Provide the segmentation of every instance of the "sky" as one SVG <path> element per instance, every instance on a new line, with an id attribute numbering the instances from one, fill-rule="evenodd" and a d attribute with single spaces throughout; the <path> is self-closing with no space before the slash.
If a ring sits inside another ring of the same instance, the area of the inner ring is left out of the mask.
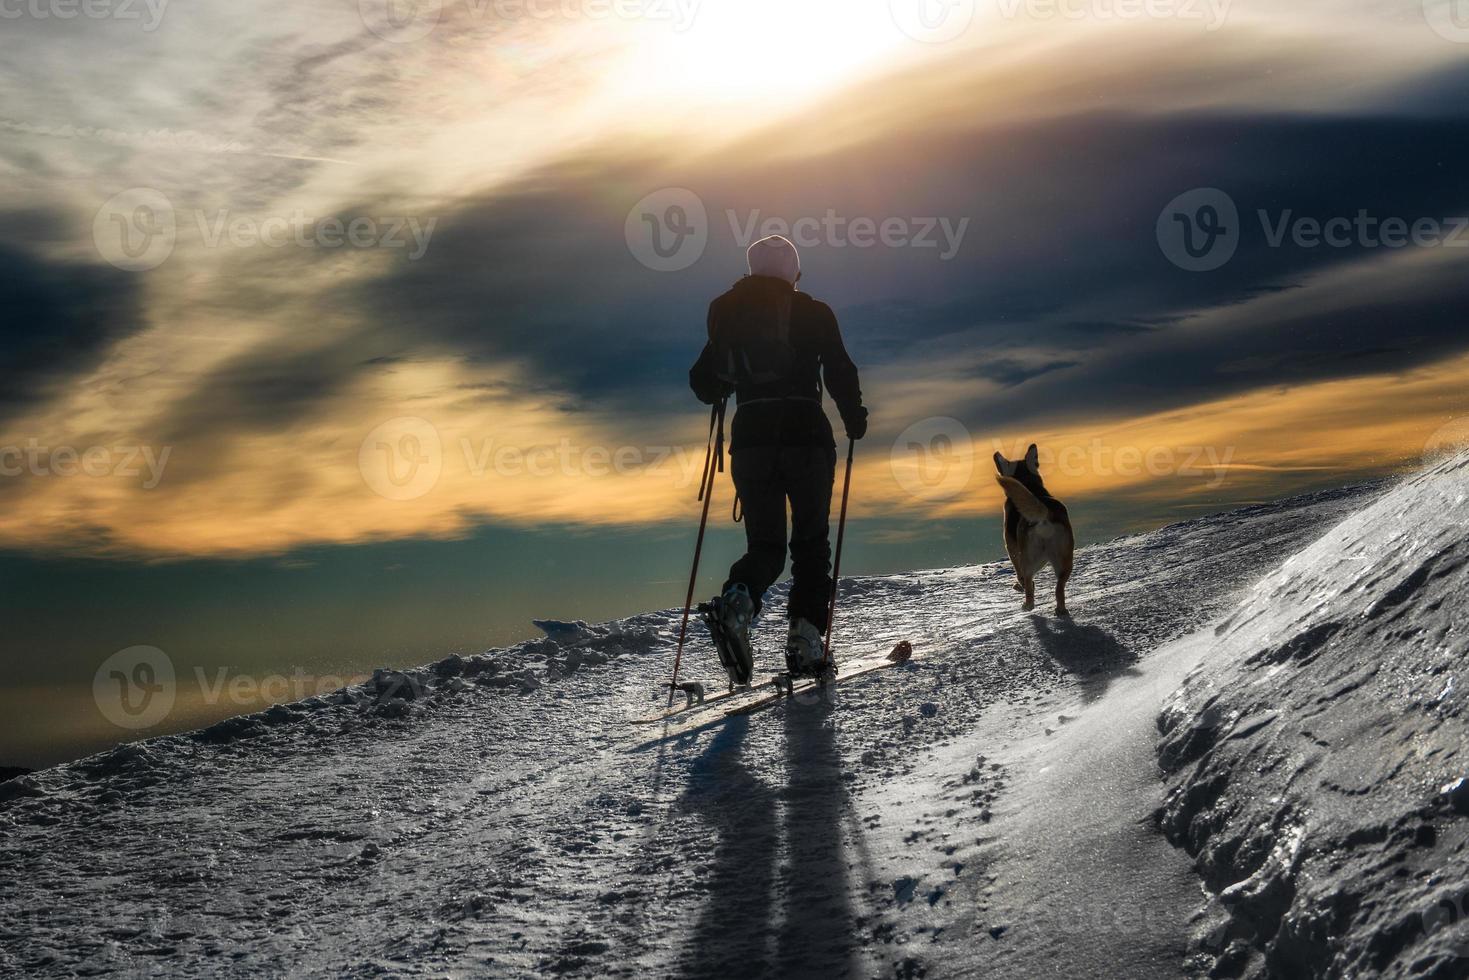
<path id="1" fill-rule="evenodd" d="M 344 677 L 534 636 L 533 618 L 604 619 L 682 601 L 708 417 L 685 386 L 710 300 L 743 273 L 743 246 L 763 233 L 785 233 L 801 247 L 805 289 L 833 306 L 861 372 L 873 428 L 857 452 L 848 571 L 867 574 L 1000 558 L 991 454 L 1041 445 L 1043 472 L 1090 542 L 1261 499 L 1394 473 L 1467 436 L 1469 253 L 1469 10 L 1437 0 L 369 0 L 175 4 L 165 0 L 0 0 L 0 324 L 8 368 L 0 396 L 0 610 L 5 616 L 0 764 L 37 765 L 149 732 L 108 727 L 92 685 L 111 655 L 139 644 L 164 650 L 181 675 Z M 704 582 L 711 593 L 740 548 L 722 484 Z M 255 706 L 245 699 L 174 714 L 157 731 Z"/>

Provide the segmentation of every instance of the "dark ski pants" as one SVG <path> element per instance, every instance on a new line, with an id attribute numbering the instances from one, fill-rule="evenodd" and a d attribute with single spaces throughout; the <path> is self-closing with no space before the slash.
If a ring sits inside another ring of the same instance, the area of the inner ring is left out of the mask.
<path id="1" fill-rule="evenodd" d="M 748 552 L 732 566 L 726 588 L 735 583 L 744 583 L 760 608 L 765 592 L 776 582 L 784 569 L 787 544 L 787 500 L 791 516 L 789 543 L 792 566 L 792 584 L 789 600 L 789 618 L 804 618 L 825 633 L 831 584 L 829 526 L 836 460 L 835 450 L 828 447 L 745 447 L 731 454 L 731 475 L 743 507 Z"/>

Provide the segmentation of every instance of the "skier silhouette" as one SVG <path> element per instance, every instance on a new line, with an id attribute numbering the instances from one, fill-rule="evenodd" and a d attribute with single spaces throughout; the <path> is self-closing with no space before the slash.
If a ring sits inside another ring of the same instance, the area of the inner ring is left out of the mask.
<path id="1" fill-rule="evenodd" d="M 749 274 L 710 304 L 707 344 L 690 372 L 690 386 L 701 401 L 714 406 L 733 394 L 737 405 L 730 436 L 731 474 L 743 508 L 747 551 L 731 568 L 721 596 L 711 602 L 710 624 L 723 662 L 735 684 L 748 684 L 754 664 L 748 629 L 762 607 L 765 593 L 783 572 L 788 542 L 793 574 L 788 606 L 787 665 L 793 676 L 814 676 L 824 665 L 823 638 L 828 627 L 831 563 L 829 524 L 836 460 L 834 433 L 823 407 L 823 383 L 835 402 L 849 439 L 862 439 L 868 426 L 856 367 L 845 349 L 837 319 L 829 306 L 794 288 L 801 276 L 798 251 L 788 239 L 774 235 L 751 244 L 747 254 Z M 786 521 L 787 501 L 791 516 L 789 540 Z"/>

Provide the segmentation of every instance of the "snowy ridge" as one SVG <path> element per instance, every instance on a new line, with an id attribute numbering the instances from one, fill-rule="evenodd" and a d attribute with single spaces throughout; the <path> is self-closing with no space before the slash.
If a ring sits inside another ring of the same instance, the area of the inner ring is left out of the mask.
<path id="1" fill-rule="evenodd" d="M 843 685 L 834 701 L 788 707 L 631 753 L 628 719 L 661 705 L 679 614 L 671 609 L 604 625 L 543 621 L 544 639 L 411 670 L 380 670 L 367 683 L 181 735 L 143 741 L 0 785 L 0 973 L 33 976 L 686 976 L 1072 976 L 1080 949 L 1097 976 L 1176 976 L 1185 909 L 1167 909 L 1154 936 L 1085 918 L 1106 882 L 1095 876 L 1035 877 L 1036 856 L 1013 842 L 1035 838 L 1060 867 L 1077 862 L 1063 827 L 1024 825 L 1029 815 L 1051 813 L 1026 752 L 1037 746 L 1068 753 L 1066 734 L 1108 719 L 1114 692 L 1149 676 L 1155 650 L 1225 613 L 1242 590 L 1361 505 L 1365 491 L 1346 489 L 1220 514 L 1080 551 L 1070 621 L 1022 613 L 1005 563 L 846 580 L 839 643 L 851 657 L 912 639 L 922 658 L 912 667 Z M 695 633 L 688 676 L 712 684 L 718 667 Z M 778 594 L 759 636 L 765 650 L 779 649 L 781 601 Z M 1116 888 L 1132 887 L 1131 869 L 1120 868 Z M 1129 768 L 1153 780 L 1151 761 Z"/>
<path id="2" fill-rule="evenodd" d="M 278 734 L 287 742 L 308 735 L 340 734 L 356 723 L 370 723 L 375 719 L 410 719 L 430 712 L 435 701 L 476 687 L 489 691 L 528 694 L 588 667 L 599 666 L 630 653 L 645 654 L 661 644 L 660 623 L 644 626 L 637 619 L 594 626 L 584 622 L 534 621 L 548 636 L 503 650 L 467 657 L 455 655 L 417 669 L 379 668 L 363 683 L 291 703 L 278 704 L 262 711 L 232 717 L 198 730 L 126 744 L 55 769 L 56 774 L 77 773 L 97 779 L 116 778 L 127 782 L 127 772 L 145 768 L 154 755 L 189 742 L 220 745 Z M 43 774 L 32 774 L 0 784 L 0 800 L 44 796 Z M 304 724 L 305 733 L 292 729 Z"/>
<path id="3" fill-rule="evenodd" d="M 1216 976 L 1463 977 L 1469 974 L 1469 821 L 1469 739 L 1464 693 L 1469 645 L 1469 453 L 1462 452 L 1401 483 L 1266 576 L 1228 618 L 1187 643 L 1208 650 L 1204 666 L 1161 712 L 1159 760 L 1173 778 L 1158 821 L 1170 838 L 1196 856 L 1196 867 L 1216 896 L 1198 939 L 1199 960 Z"/>

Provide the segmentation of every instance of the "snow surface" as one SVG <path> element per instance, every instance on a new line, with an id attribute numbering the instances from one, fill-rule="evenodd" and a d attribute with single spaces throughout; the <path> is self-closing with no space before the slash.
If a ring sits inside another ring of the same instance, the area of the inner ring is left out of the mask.
<path id="1" fill-rule="evenodd" d="M 1003 563 L 845 581 L 837 644 L 856 656 L 912 639 L 918 661 L 837 687 L 828 700 L 790 705 L 636 748 L 651 732 L 627 723 L 661 704 L 678 612 L 670 610 L 603 625 L 546 621 L 547 638 L 414 671 L 381 671 L 370 683 L 176 736 L 153 739 L 0 784 L 0 973 L 29 976 L 973 976 L 1177 976 L 1193 915 L 1204 899 L 1184 853 L 1168 846 L 1147 816 L 1162 800 L 1150 722 L 1200 651 L 1170 642 L 1221 616 L 1246 588 L 1380 492 L 1361 487 L 1248 508 L 1084 549 L 1070 595 L 1074 621 L 1022 612 Z M 701 643 L 691 673 L 714 688 L 715 658 Z M 774 602 L 761 630 L 765 649 L 776 649 L 782 601 Z"/>
<path id="2" fill-rule="evenodd" d="M 1260 582 L 1230 617 L 1182 646 L 1209 649 L 1205 664 L 1161 714 L 1161 762 L 1175 775 L 1160 821 L 1169 836 L 1197 856 L 1196 866 L 1217 897 L 1197 934 L 1201 964 L 1222 976 L 1374 976 L 1460 978 L 1469 976 L 1469 754 L 1463 690 L 1469 641 L 1469 453 L 1444 460 L 1366 507 Z"/>

